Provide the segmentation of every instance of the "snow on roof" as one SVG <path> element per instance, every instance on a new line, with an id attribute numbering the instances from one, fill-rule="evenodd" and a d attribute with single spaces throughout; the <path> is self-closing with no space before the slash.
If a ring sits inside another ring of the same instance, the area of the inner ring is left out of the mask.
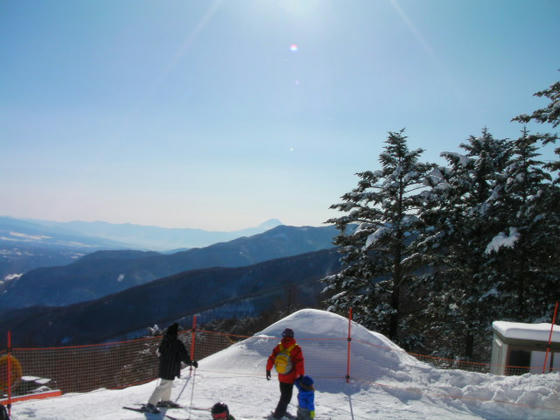
<path id="1" fill-rule="evenodd" d="M 531 340 L 535 341 L 548 342 L 551 329 L 551 323 L 539 323 L 537 324 L 521 323 L 502 321 L 493 321 L 493 329 L 506 338 L 525 340 Z M 560 343 L 560 325 L 554 325 L 552 336 L 552 342 L 556 343 Z"/>

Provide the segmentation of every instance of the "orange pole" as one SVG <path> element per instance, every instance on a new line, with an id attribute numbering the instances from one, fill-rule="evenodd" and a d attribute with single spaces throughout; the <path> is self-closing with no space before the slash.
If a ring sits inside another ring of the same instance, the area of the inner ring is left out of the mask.
<path id="1" fill-rule="evenodd" d="M 559 305 L 559 303 L 557 300 L 555 307 L 552 321 L 551 328 L 548 341 L 543 368 L 543 373 L 545 373 L 549 354 L 551 346 L 551 342 L 553 330 L 556 320 L 557 313 Z"/>
<path id="2" fill-rule="evenodd" d="M 194 314 L 193 319 L 192 330 L 190 356 L 191 354 L 191 360 L 195 360 L 195 342 L 196 334 L 197 316 L 195 315 Z"/>
<path id="3" fill-rule="evenodd" d="M 7 336 L 7 343 L 8 347 L 7 352 L 7 377 L 8 399 L 8 403 L 7 405 L 8 409 L 8 413 L 11 417 L 11 402 L 12 397 L 11 392 L 11 356 L 12 347 L 11 338 L 11 331 L 8 331 Z"/>
<path id="4" fill-rule="evenodd" d="M 352 308 L 350 308 L 348 317 L 349 321 L 348 326 L 348 335 L 347 339 L 348 343 L 347 348 L 347 366 L 346 383 L 349 383 L 350 376 L 351 356 L 351 332 L 352 312 Z"/>

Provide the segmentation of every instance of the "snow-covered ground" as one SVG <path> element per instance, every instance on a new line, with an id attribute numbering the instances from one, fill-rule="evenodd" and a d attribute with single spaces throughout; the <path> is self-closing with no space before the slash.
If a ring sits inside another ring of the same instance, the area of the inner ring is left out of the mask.
<path id="1" fill-rule="evenodd" d="M 259 334 L 200 361 L 196 374 L 189 378 L 189 368 L 183 370 L 182 379 L 175 380 L 172 398 L 176 399 L 188 378 L 187 385 L 178 401 L 187 408 L 171 410 L 167 413 L 180 418 L 211 419 L 208 408 L 218 401 L 226 402 L 236 419 L 261 419 L 273 410 L 279 397 L 278 380 L 265 380 L 265 366 L 267 357 L 276 341 L 269 337 L 279 337 L 284 328 L 292 328 L 303 350 L 306 362 L 306 373 L 314 378 L 316 383 L 316 419 L 454 419 L 560 419 L 560 374 L 511 376 L 507 377 L 453 370 L 436 369 L 411 357 L 381 334 L 369 331 L 357 324 L 352 324 L 352 375 L 353 379 L 349 385 L 344 381 L 347 343 L 339 333 L 347 328 L 347 320 L 337 315 L 317 310 L 301 310 L 270 326 Z M 12 409 L 13 420 L 138 419 L 156 419 L 162 417 L 123 410 L 122 406 L 146 402 L 156 385 L 156 381 L 122 390 L 99 390 L 83 394 L 67 394 L 56 398 L 15 403 Z M 288 411 L 295 414 L 297 399 L 295 393 Z"/>

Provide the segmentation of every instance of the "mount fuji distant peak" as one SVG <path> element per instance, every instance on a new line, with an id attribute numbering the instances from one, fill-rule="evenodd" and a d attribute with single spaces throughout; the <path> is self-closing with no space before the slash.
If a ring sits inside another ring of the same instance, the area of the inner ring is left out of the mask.
<path id="1" fill-rule="evenodd" d="M 283 224 L 280 220 L 275 218 L 271 218 L 260 224 L 259 225 L 258 227 L 261 228 L 266 229 L 270 229 Z"/>

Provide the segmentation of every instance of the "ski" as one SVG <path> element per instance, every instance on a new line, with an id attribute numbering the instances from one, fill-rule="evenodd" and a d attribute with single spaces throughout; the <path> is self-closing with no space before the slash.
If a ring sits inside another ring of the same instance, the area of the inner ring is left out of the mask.
<path id="1" fill-rule="evenodd" d="M 144 407 L 139 407 L 141 408 L 136 407 L 132 407 L 124 406 L 121 408 L 128 410 L 135 411 L 141 413 L 148 414 L 152 414 L 156 415 L 160 413 L 153 413 L 150 411 L 149 411 Z"/>
<path id="2" fill-rule="evenodd" d="M 163 412 L 157 413 L 153 413 L 143 408 L 142 408 L 124 406 L 121 408 L 125 409 L 145 414 L 152 414 L 155 416 L 163 415 L 162 416 L 171 420 L 188 420 L 190 419 L 177 417 L 171 415 L 162 413 Z"/>
<path id="3" fill-rule="evenodd" d="M 171 406 L 163 405 L 160 403 L 159 403 L 155 406 L 159 409 L 186 409 L 189 408 L 178 404 L 175 406 Z M 145 403 L 132 403 L 135 405 L 141 406 L 145 406 Z M 192 407 L 192 409 L 205 410 L 210 410 L 210 408 L 207 409 L 199 408 Z"/>
<path id="4" fill-rule="evenodd" d="M 171 403 L 174 405 L 170 405 L 162 404 L 161 402 L 156 405 L 157 408 L 170 409 L 184 409 L 185 407 L 181 405 L 175 403 Z"/>
<path id="5" fill-rule="evenodd" d="M 134 411 L 142 413 L 146 413 L 146 410 L 142 409 L 143 408 L 139 408 L 133 407 L 124 406 L 121 408 L 128 410 Z"/>
<path id="6" fill-rule="evenodd" d="M 207 408 L 193 406 L 189 408 L 192 410 L 203 411 L 211 411 L 211 407 Z"/>

